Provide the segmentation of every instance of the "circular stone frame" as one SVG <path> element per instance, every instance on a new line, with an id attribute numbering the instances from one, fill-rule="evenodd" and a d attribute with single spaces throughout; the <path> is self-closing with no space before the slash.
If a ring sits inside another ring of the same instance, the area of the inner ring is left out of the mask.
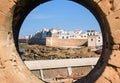
<path id="1" fill-rule="evenodd" d="M 25 18 L 33 9 L 39 5 L 48 1 L 49 0 L 1 0 L 0 5 L 0 18 L 1 16 L 0 23 L 0 83 L 43 83 L 45 82 L 41 80 L 34 76 L 26 67 L 20 58 L 18 52 L 18 41 L 19 31 L 23 22 Z M 120 0 L 74 0 L 70 0 L 84 6 L 89 10 L 90 10 L 93 15 L 95 16 L 99 23 L 102 31 L 103 37 L 103 51 L 101 56 L 98 62 L 92 71 L 86 76 L 76 81 L 75 83 L 95 83 L 93 82 L 100 83 L 111 83 L 116 82 L 114 83 L 120 82 L 120 66 L 119 62 L 120 58 L 119 54 L 120 52 L 120 37 L 118 37 L 120 34 L 120 27 L 119 29 L 120 23 Z"/>

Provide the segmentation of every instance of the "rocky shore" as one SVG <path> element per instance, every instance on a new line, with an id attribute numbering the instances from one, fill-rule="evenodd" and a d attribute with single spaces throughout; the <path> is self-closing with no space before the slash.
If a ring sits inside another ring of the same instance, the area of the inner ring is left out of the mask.
<path id="1" fill-rule="evenodd" d="M 52 47 L 37 45 L 33 45 L 21 44 L 20 43 L 19 48 L 25 48 L 25 50 L 21 50 L 20 53 L 20 55 L 24 55 L 26 61 L 27 60 L 45 60 L 50 59 L 48 60 L 56 59 L 60 59 L 75 58 L 82 58 L 95 57 L 99 57 L 99 55 L 94 52 L 90 51 L 89 52 L 90 48 L 86 47 L 78 48 L 70 48 L 56 47 Z"/>

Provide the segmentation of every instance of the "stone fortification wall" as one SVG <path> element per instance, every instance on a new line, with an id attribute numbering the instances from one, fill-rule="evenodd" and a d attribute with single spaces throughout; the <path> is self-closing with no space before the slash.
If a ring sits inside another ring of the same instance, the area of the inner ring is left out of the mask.
<path id="1" fill-rule="evenodd" d="M 61 39 L 49 37 L 47 38 L 46 39 L 46 46 L 60 47 L 71 46 L 79 46 L 87 44 L 87 39 Z"/>

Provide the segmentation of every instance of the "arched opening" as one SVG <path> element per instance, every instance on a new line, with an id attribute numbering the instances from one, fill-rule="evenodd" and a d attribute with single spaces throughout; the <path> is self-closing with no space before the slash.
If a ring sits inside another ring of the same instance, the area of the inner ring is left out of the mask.
<path id="1" fill-rule="evenodd" d="M 77 3 L 81 4 L 87 8 L 94 14 L 98 21 L 101 27 L 101 28 L 103 35 L 103 41 L 105 37 L 106 39 L 106 34 L 110 33 L 109 32 L 108 27 L 109 29 L 109 27 L 104 14 L 101 10 L 96 4 L 95 2 L 91 1 L 90 3 L 86 1 L 81 1 L 77 2 Z M 18 13 L 18 16 L 16 13 L 17 13 L 15 10 L 15 14 L 13 15 L 15 15 L 14 18 L 17 16 L 19 17 L 20 14 L 22 14 L 23 18 L 17 19 L 17 21 L 14 20 L 13 23 L 16 23 L 18 33 L 19 31 L 18 26 L 20 28 L 21 25 L 24 19 L 29 12 L 35 7 L 39 5 L 40 4 L 34 4 L 34 6 L 32 2 L 31 4 L 27 5 L 24 6 L 29 6 L 31 7 L 28 7 L 30 9 L 28 10 L 27 8 L 26 10 L 27 7 L 25 7 L 26 11 L 25 9 L 25 11 L 21 10 L 19 10 L 20 12 L 23 11 L 23 13 Z M 101 73 L 97 74 L 97 77 L 95 73 L 96 78 L 92 78 L 91 75 L 94 76 L 93 73 L 94 72 L 98 71 L 98 70 L 101 65 L 106 65 L 104 64 L 105 63 L 101 64 L 102 60 L 102 58 L 101 58 L 98 63 L 98 67 L 97 65 L 93 70 L 93 71 L 90 72 L 86 77 L 91 79 L 91 81 L 95 81 L 97 78 L 98 77 L 100 76 L 105 66 L 101 66 L 104 67 L 100 69 L 102 69 Z M 18 34 L 17 34 L 15 35 L 14 35 L 16 43 L 16 46 L 18 46 L 17 43 L 18 39 L 17 41 Z M 108 41 L 104 42 L 104 46 L 103 49 L 107 47 L 106 46 L 109 44 L 109 41 Z M 104 50 L 102 56 L 100 57 L 104 57 L 103 54 L 105 53 Z M 108 33 L 105 32 L 107 29 Z M 106 42 L 107 42 L 107 45 L 105 44 Z M 20 8 L 19 5 L 18 8 Z M 16 25 L 14 24 L 13 24 L 14 26 Z M 14 29 L 13 32 L 15 29 L 14 27 Z M 15 32 L 16 34 L 16 31 Z"/>
<path id="2" fill-rule="evenodd" d="M 22 35 L 35 31 L 34 32 L 33 36 L 28 36 L 32 34 L 28 34 L 27 36 L 28 38 L 26 44 L 32 48 L 33 49 L 29 49 L 26 47 L 28 50 L 23 51 L 25 56 L 27 59 L 25 60 L 39 60 L 43 59 L 48 60 L 69 59 L 90 58 L 88 59 L 99 57 L 100 55 L 96 53 L 97 51 L 95 50 L 101 50 L 101 45 L 99 39 L 96 38 L 103 35 L 99 34 L 100 33 L 95 30 L 98 30 L 99 32 L 99 27 L 91 13 L 86 9 L 78 4 L 75 3 L 71 1 L 52 1 L 41 5 L 34 9 L 26 18 L 26 19 L 23 24 L 22 30 L 23 31 L 19 34 Z M 70 68 L 69 64 L 68 67 L 67 67 L 63 69 L 62 67 L 60 68 L 52 69 L 52 68 L 45 69 L 41 69 L 43 73 L 46 72 L 42 78 L 44 78 L 44 80 L 49 79 L 53 79 L 59 75 L 60 73 L 61 75 L 61 77 L 68 78 L 68 77 L 75 78 L 75 79 L 79 77 L 87 75 L 89 72 L 93 67 L 94 66 L 79 67 L 75 66 Z M 54 41 L 54 38 L 62 39 L 60 38 L 62 37 L 63 38 L 61 41 L 65 39 L 67 39 L 61 43 L 60 41 L 57 45 L 57 42 L 55 42 L 51 45 L 47 44 L 51 41 L 46 44 L 43 43 L 45 37 L 47 41 L 47 38 L 46 33 L 51 32 L 51 30 L 58 31 L 58 33 L 62 33 L 57 35 L 52 33 L 52 36 L 47 36 L 52 38 L 52 41 Z M 86 40 L 82 45 L 77 43 L 75 46 L 75 44 L 70 46 L 68 43 L 73 44 L 74 40 L 73 42 L 72 39 L 77 41 L 78 39 L 80 40 L 79 42 Z M 62 29 L 72 30 L 74 32 L 68 32 L 66 31 L 67 35 L 66 33 L 65 35 Z M 40 70 L 39 69 L 37 70 L 33 70 L 39 78 L 39 72 Z M 66 73 L 68 69 L 73 71 L 69 75 Z M 38 44 L 37 46 L 31 45 L 33 44 Z M 34 27 L 37 27 L 37 32 L 35 33 L 36 28 Z M 75 37 L 74 38 L 69 36 L 73 35 Z M 59 69 L 59 73 L 57 73 L 57 70 Z M 51 29 L 51 26 L 52 28 L 56 27 L 54 28 L 56 29 Z M 63 43 L 67 43 L 69 45 L 67 45 Z M 66 42 L 68 39 L 69 41 L 70 42 Z M 81 33 L 79 30 L 79 29 L 81 29 Z M 46 29 L 48 28 L 46 27 L 50 28 L 50 29 Z M 74 31 L 76 28 L 76 32 Z M 50 72 L 52 72 L 52 76 L 51 74 Z M 90 38 L 92 41 L 89 40 Z M 25 43 L 24 46 L 22 47 L 25 47 Z M 57 19 L 57 20 L 55 19 L 56 17 Z M 35 21 L 36 18 L 37 21 Z M 71 40 L 72 43 L 70 43 Z M 54 71 L 54 72 L 51 71 L 55 70 Z M 32 31 L 29 30 L 31 29 Z M 62 30 L 57 30 L 60 29 Z M 88 41 L 89 43 L 86 42 Z M 23 45 L 22 43 L 21 46 Z M 50 47 L 45 47 L 48 46 Z M 51 49 L 53 50 L 48 50 Z M 48 5 L 48 9 L 47 7 Z M 49 13 L 48 11 L 49 9 Z M 58 14 L 59 12 L 59 16 Z M 27 24 L 28 22 L 28 26 Z M 81 37 L 82 35 L 82 39 Z M 88 38 L 89 35 L 89 39 Z"/>
<path id="3" fill-rule="evenodd" d="M 21 25 L 23 22 L 23 21 L 30 11 L 40 4 L 44 3 L 42 2 L 47 2 L 47 0 L 26 0 L 22 0 L 14 1 L 14 2 L 11 1 L 5 2 L 2 0 L 7 6 L 4 8 L 6 8 L 6 12 L 1 12 L 2 21 L 0 22 L 1 28 L 0 27 L 1 33 L 0 32 L 1 37 L 1 41 L 3 42 L 0 43 L 1 47 L 1 50 L 0 55 L 1 53 L 0 60 L 0 68 L 1 72 L 0 77 L 1 82 L 5 82 L 4 81 L 8 83 L 10 82 L 14 83 L 19 80 L 20 83 L 23 82 L 33 83 L 36 81 L 37 83 L 41 82 L 42 83 L 42 81 L 40 81 L 29 72 L 23 64 L 19 57 L 18 56 L 16 49 L 16 47 L 18 51 L 18 35 Z M 72 0 L 74 1 L 80 4 L 81 4 L 90 10 L 97 19 L 101 27 L 103 35 L 103 40 L 105 40 L 103 43 L 103 49 L 102 55 L 99 60 L 97 64 L 93 70 L 86 76 L 79 80 L 78 79 L 78 83 L 84 83 L 89 82 L 93 83 L 100 77 L 103 72 L 105 67 L 109 65 L 109 66 L 113 67 L 112 66 L 108 64 L 109 55 L 110 55 L 113 49 L 112 47 L 113 44 L 114 46 L 113 39 L 111 38 L 115 36 L 114 35 L 111 36 L 111 33 L 110 28 L 108 22 L 109 19 L 106 18 L 105 11 L 104 9 L 102 10 L 101 11 L 102 7 L 97 5 L 99 2 L 91 0 L 80 0 L 82 1 Z M 115 41 L 114 42 L 118 42 L 119 44 L 118 38 L 115 37 Z M 7 4 L 9 2 L 12 2 L 10 5 Z M 100 0 L 100 2 L 103 2 L 101 0 Z M 117 44 L 118 47 L 117 50 L 119 47 Z M 11 38 L 14 37 L 13 39 Z M 4 57 L 7 56 L 9 57 Z M 14 39 L 14 43 L 13 41 Z M 15 47 L 14 45 L 15 43 Z M 4 50 L 3 48 L 4 46 Z M 114 67 L 113 69 L 115 69 Z M 111 21 L 110 22 L 111 24 Z M 6 52 L 7 51 L 9 52 Z M 3 70 L 4 69 L 6 70 Z M 10 70 L 12 71 L 9 71 Z"/>

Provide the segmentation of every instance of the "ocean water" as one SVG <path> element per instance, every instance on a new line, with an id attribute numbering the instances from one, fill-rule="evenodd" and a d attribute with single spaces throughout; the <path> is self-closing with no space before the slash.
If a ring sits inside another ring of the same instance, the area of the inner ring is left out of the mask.
<path id="1" fill-rule="evenodd" d="M 20 53 L 21 52 L 25 50 L 27 50 L 27 48 L 19 48 Z M 24 60 L 27 58 L 22 54 L 21 56 L 20 54 L 21 59 Z"/>

